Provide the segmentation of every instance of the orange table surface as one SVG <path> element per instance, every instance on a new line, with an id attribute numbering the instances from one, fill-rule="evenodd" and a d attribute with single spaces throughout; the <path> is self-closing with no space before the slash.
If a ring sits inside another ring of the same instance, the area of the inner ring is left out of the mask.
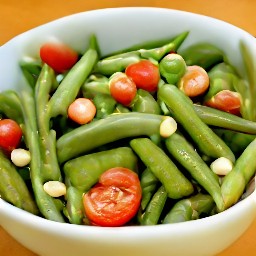
<path id="1" fill-rule="evenodd" d="M 223 20 L 239 27 L 256 36 L 256 17 L 255 13 L 256 7 L 256 0 L 207 0 L 178 0 L 174 1 L 162 0 L 119 0 L 115 1 L 107 0 L 55 0 L 34 1 L 30 0 L 0 0 L 0 15 L 1 19 L 0 32 L 0 46 L 15 36 L 30 29 L 42 24 L 67 15 L 79 12 L 96 9 L 114 7 L 141 6 L 162 7 L 188 11 L 209 16 Z M 256 255 L 256 220 L 249 229 L 245 232 L 243 236 L 227 249 L 217 256 L 239 256 L 241 255 L 252 256 Z M 35 256 L 35 254 L 22 246 L 10 236 L 0 227 L 0 255 L 5 256 Z"/>

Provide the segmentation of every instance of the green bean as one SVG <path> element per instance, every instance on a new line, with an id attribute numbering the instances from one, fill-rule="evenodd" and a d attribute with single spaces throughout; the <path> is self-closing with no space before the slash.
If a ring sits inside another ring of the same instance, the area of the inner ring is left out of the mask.
<path id="1" fill-rule="evenodd" d="M 171 42 L 176 38 L 172 36 L 173 37 L 167 38 L 166 38 L 158 40 L 149 41 L 141 43 L 136 44 L 130 47 L 125 48 L 117 51 L 111 53 L 103 57 L 105 58 L 117 55 L 123 53 L 135 51 L 142 49 L 151 49 L 158 48 Z"/>
<path id="2" fill-rule="evenodd" d="M 240 155 L 245 149 L 256 137 L 256 135 L 248 134 L 243 133 L 225 129 L 217 128 L 213 128 L 214 132 L 225 141 L 225 143 L 229 146 L 232 151 L 236 156 L 240 156 Z"/>
<path id="3" fill-rule="evenodd" d="M 206 43 L 200 43 L 194 44 L 184 49 L 179 52 L 183 57 L 185 61 L 188 66 L 195 65 L 201 66 L 202 67 L 207 70 L 217 64 L 223 61 L 225 57 L 223 52 L 219 49 L 213 45 L 205 42 Z"/>
<path id="4" fill-rule="evenodd" d="M 147 168 L 142 172 L 141 177 L 141 181 L 142 195 L 141 206 L 142 210 L 146 210 L 145 209 L 151 199 L 152 196 L 156 189 L 157 185 L 159 182 L 159 181 L 149 168 Z"/>
<path id="5" fill-rule="evenodd" d="M 164 186 L 161 186 L 154 195 L 150 202 L 149 203 L 144 214 L 143 214 L 141 222 L 141 225 L 154 225 L 158 224 L 161 214 L 167 199 L 167 193 Z"/>
<path id="6" fill-rule="evenodd" d="M 207 165 L 200 156 L 194 149 L 188 141 L 180 134 L 175 133 L 166 139 L 166 146 L 168 150 L 175 159 L 183 166 L 200 185 L 212 196 L 219 210 L 224 208 L 224 203 L 222 198 L 220 186 L 218 177 Z"/>
<path id="7" fill-rule="evenodd" d="M 38 209 L 36 204 L 32 195 L 28 189 L 24 181 L 17 171 L 15 167 L 12 163 L 4 154 L 0 149 L 0 197 L 14 205 L 22 209 L 32 213 L 34 214 L 38 214 Z"/>
<path id="8" fill-rule="evenodd" d="M 138 62 L 142 59 L 153 59 L 157 61 L 161 60 L 166 54 L 172 51 L 176 51 L 186 38 L 188 36 L 188 32 L 184 32 L 177 36 L 170 42 L 162 46 L 156 48 L 150 49 L 141 49 L 110 56 L 99 61 L 98 62 L 95 67 L 93 72 L 95 73 L 99 73 L 105 75 L 111 75 L 116 72 L 120 72 L 124 70 L 128 65 Z"/>
<path id="9" fill-rule="evenodd" d="M 70 104 L 75 100 L 81 87 L 90 73 L 91 73 L 92 69 L 98 58 L 96 38 L 91 36 L 90 44 L 89 48 L 78 62 L 70 69 L 68 73 L 64 78 L 55 92 L 52 96 L 49 101 L 48 112 L 49 118 L 59 116 L 57 115 L 67 116 L 67 109 Z"/>
<path id="10" fill-rule="evenodd" d="M 225 157 L 229 159 L 233 162 L 235 161 L 235 157 L 233 153 L 223 141 L 202 121 L 195 111 L 193 105 L 192 101 L 181 91 L 175 86 L 166 84 L 160 87 L 158 91 L 158 97 L 165 102 L 172 112 L 177 122 L 179 122 L 184 127 L 198 147 L 201 152 L 210 157 L 217 158 L 221 157 Z"/>
<path id="11" fill-rule="evenodd" d="M 31 154 L 30 170 L 31 174 L 31 180 L 34 193 L 37 204 L 40 211 L 45 218 L 48 219 L 59 222 L 65 222 L 60 210 L 55 201 L 56 201 L 44 191 L 43 186 L 41 174 L 42 163 L 41 160 L 41 151 L 39 142 L 38 129 L 36 121 L 37 117 L 36 118 L 35 103 L 32 89 L 26 88 L 21 91 L 21 100 L 23 108 L 24 122 L 23 130 L 24 132 L 26 144 Z"/>
<path id="12" fill-rule="evenodd" d="M 113 114 L 103 119 L 97 120 L 85 125 L 75 129 L 72 131 L 61 136 L 57 141 L 57 151 L 59 162 L 62 163 L 70 159 L 90 151 L 98 147 L 124 138 L 142 135 L 146 135 L 150 136 L 159 133 L 160 124 L 164 117 L 159 115 L 139 113 L 133 113 Z M 82 140 L 85 143 L 81 143 Z"/>
<path id="13" fill-rule="evenodd" d="M 222 62 L 212 68 L 208 73 L 210 81 L 210 85 L 209 89 L 207 93 L 204 97 L 204 101 L 206 101 L 210 99 L 214 96 L 219 92 L 223 90 L 228 90 L 235 91 L 236 86 L 240 79 L 237 74 L 234 68 L 230 65 L 224 62 Z"/>
<path id="14" fill-rule="evenodd" d="M 255 69 L 256 69 L 254 60 L 252 57 L 252 55 L 247 47 L 244 42 L 241 41 L 240 45 L 240 49 L 245 67 L 248 80 L 248 82 L 242 81 L 244 82 L 237 86 L 236 91 L 237 91 L 241 94 L 243 99 L 242 110 L 242 116 L 247 119 L 254 121 L 256 121 L 256 105 L 255 101 L 256 93 L 256 80 Z"/>
<path id="15" fill-rule="evenodd" d="M 160 217 L 167 199 L 167 193 L 164 186 L 161 186 L 156 192 L 153 197 L 150 201 L 145 211 L 142 216 L 141 225 L 154 225 L 158 224 Z"/>
<path id="16" fill-rule="evenodd" d="M 35 85 L 42 68 L 42 63 L 40 59 L 23 59 L 19 64 L 23 74 L 31 88 L 34 88 Z"/>
<path id="17" fill-rule="evenodd" d="M 101 174 L 105 171 L 111 168 L 120 166 L 136 171 L 137 163 L 137 158 L 136 156 L 129 147 L 122 147 L 93 153 L 76 158 L 66 162 L 63 168 L 64 172 L 66 176 L 69 180 L 71 185 L 72 186 L 84 192 L 86 192 L 98 181 Z"/>
<path id="18" fill-rule="evenodd" d="M 161 112 L 161 110 L 158 104 L 154 98 L 149 92 L 142 89 L 139 89 L 137 92 L 136 99 L 135 97 L 134 103 L 132 107 L 132 111 L 135 112 L 145 113 L 156 114 L 160 114 Z"/>
<path id="19" fill-rule="evenodd" d="M 109 85 L 109 79 L 106 77 L 102 75 L 96 74 L 98 75 L 93 74 L 88 77 L 88 78 L 82 86 L 81 89 L 84 97 L 87 98 L 92 98 L 96 96 L 98 94 L 110 94 Z"/>
<path id="20" fill-rule="evenodd" d="M 167 215 L 165 217 L 163 221 L 163 224 L 175 223 L 188 221 L 198 219 L 202 213 L 207 214 L 211 212 L 215 205 L 213 200 L 211 196 L 200 193 L 196 195 L 189 198 L 178 201 L 171 209 Z"/>
<path id="21" fill-rule="evenodd" d="M 12 90 L 7 90 L 0 93 L 0 113 L 2 113 L 9 118 L 15 120 L 17 123 L 22 124 L 24 120 L 23 121 L 22 108 L 21 103 L 19 98 L 16 92 Z"/>
<path id="22" fill-rule="evenodd" d="M 196 104 L 194 104 L 193 107 L 197 114 L 201 119 L 202 121 L 208 125 L 214 126 L 217 127 L 224 128 L 235 131 L 240 132 L 252 134 L 256 134 L 256 122 L 251 121 L 229 113 L 220 110 L 205 106 Z"/>
<path id="23" fill-rule="evenodd" d="M 67 201 L 65 210 L 65 214 L 71 224 L 78 224 L 78 225 L 82 224 L 82 221 L 84 217 L 84 210 L 82 198 L 83 196 L 83 192 L 74 187 L 70 186 L 67 188 L 66 199 Z"/>
<path id="24" fill-rule="evenodd" d="M 227 174 L 223 180 L 221 187 L 221 190 L 224 202 L 225 208 L 226 209 L 233 205 L 239 200 L 243 193 L 247 184 L 248 184 L 250 180 L 255 173 L 256 167 L 256 160 L 255 156 L 256 148 L 256 139 L 254 139 L 247 147 L 240 156 L 237 160 L 231 172 Z"/>
<path id="25" fill-rule="evenodd" d="M 137 138 L 130 141 L 130 144 L 132 148 L 136 153 L 145 165 L 148 167 L 164 186 L 168 194 L 168 197 L 176 199 L 186 196 L 190 195 L 194 191 L 193 186 L 189 180 L 182 174 L 176 166 L 160 147 L 154 144 L 150 139 L 146 138 Z"/>
<path id="26" fill-rule="evenodd" d="M 96 119 L 101 119 L 106 117 L 114 112 L 117 103 L 113 98 L 113 97 L 107 94 L 98 94 L 94 96 L 93 101 L 94 104 L 96 108 Z"/>
<path id="27" fill-rule="evenodd" d="M 43 177 L 42 181 L 57 180 L 61 181 L 62 179 L 56 153 L 56 132 L 48 127 L 50 126 L 48 117 L 47 113 L 48 109 L 48 99 L 55 76 L 53 69 L 48 66 L 49 65 L 44 64 L 35 86 L 35 94 L 36 112 L 38 124 L 38 129 L 40 141 L 41 155 L 41 159 L 43 163 L 41 170 L 41 176 Z"/>

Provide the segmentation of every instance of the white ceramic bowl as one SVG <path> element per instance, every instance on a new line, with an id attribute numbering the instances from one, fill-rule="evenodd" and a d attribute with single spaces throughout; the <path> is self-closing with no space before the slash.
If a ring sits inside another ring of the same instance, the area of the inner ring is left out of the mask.
<path id="1" fill-rule="evenodd" d="M 231 245 L 250 225 L 256 216 L 256 197 L 255 192 L 247 198 L 224 212 L 211 217 L 184 223 L 153 226 L 138 226 L 114 228 L 105 228 L 89 226 L 81 226 L 52 222 L 28 213 L 9 204 L 0 199 L 0 223 L 7 232 L 25 246 L 39 255 L 52 256 L 60 255 L 65 256 L 75 255 L 100 256 L 139 256 L 143 255 L 152 256 L 158 255 L 165 256 L 169 255 L 182 256 L 201 256 L 214 255 Z M 223 49 L 231 61 L 244 76 L 244 68 L 238 48 L 241 40 L 245 43 L 256 62 L 256 42 L 254 38 L 243 30 L 218 20 L 203 16 L 174 10 L 151 8 L 118 8 L 99 10 L 81 13 L 63 18 L 39 27 L 18 36 L 4 45 L 0 49 L 0 91 L 11 88 L 18 89 L 24 82 L 17 64 L 23 55 L 37 55 L 40 44 L 52 37 L 56 37 L 82 51 L 86 49 L 89 35 L 94 32 L 98 37 L 101 49 L 104 54 L 142 42 L 174 36 L 185 31 L 191 31 L 183 47 L 195 42 L 208 41 Z"/>

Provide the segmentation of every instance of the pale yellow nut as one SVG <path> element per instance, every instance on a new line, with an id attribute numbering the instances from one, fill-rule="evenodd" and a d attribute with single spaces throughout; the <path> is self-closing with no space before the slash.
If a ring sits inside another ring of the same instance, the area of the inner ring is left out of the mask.
<path id="1" fill-rule="evenodd" d="M 31 155 L 29 151 L 21 148 L 16 149 L 12 150 L 11 155 L 11 160 L 15 165 L 19 167 L 23 167 L 29 164 L 31 160 Z"/>
<path id="2" fill-rule="evenodd" d="M 63 183 L 59 181 L 49 181 L 45 183 L 44 183 L 43 187 L 45 192 L 49 195 L 53 197 L 58 197 L 62 196 L 66 194 L 66 185 Z"/>
<path id="3" fill-rule="evenodd" d="M 220 157 L 211 163 L 210 167 L 212 171 L 218 175 L 223 176 L 227 175 L 232 169 L 233 167 L 233 163 L 228 159 L 224 157 Z"/>
<path id="4" fill-rule="evenodd" d="M 171 117 L 167 117 L 161 122 L 160 127 L 160 135 L 165 138 L 166 138 L 172 135 L 177 129 L 177 122 Z"/>

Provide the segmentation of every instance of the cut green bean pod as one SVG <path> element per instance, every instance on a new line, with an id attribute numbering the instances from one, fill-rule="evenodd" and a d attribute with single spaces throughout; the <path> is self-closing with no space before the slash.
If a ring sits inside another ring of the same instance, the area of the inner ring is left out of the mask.
<path id="1" fill-rule="evenodd" d="M 198 147 L 202 153 L 210 157 L 217 158 L 221 157 L 225 157 L 229 159 L 233 162 L 235 161 L 235 157 L 233 153 L 227 145 L 201 120 L 194 109 L 192 101 L 181 91 L 177 87 L 173 85 L 166 84 L 160 87 L 158 91 L 158 97 L 170 108 L 175 119 L 184 127 Z"/>
<path id="2" fill-rule="evenodd" d="M 161 110 L 158 104 L 154 98 L 151 93 L 142 89 L 139 89 L 137 92 L 136 98 L 134 99 L 134 103 L 132 106 L 132 111 L 135 112 L 145 113 L 154 114 L 160 114 L 161 112 Z"/>
<path id="3" fill-rule="evenodd" d="M 142 210 L 145 210 L 146 207 L 150 201 L 157 187 L 157 185 L 159 182 L 159 181 L 149 168 L 147 168 L 142 172 L 141 177 L 141 181 L 142 195 L 141 206 Z"/>
<path id="4" fill-rule="evenodd" d="M 181 134 L 175 133 L 170 136 L 170 137 L 166 139 L 166 146 L 168 150 L 175 159 L 183 166 L 200 185 L 212 196 L 218 208 L 218 209 L 222 210 L 224 207 L 224 203 L 222 198 L 220 186 L 218 177 L 207 165 L 200 156 L 189 143 Z"/>
<path id="5" fill-rule="evenodd" d="M 232 151 L 235 155 L 239 157 L 246 148 L 256 137 L 256 135 L 248 134 L 234 131 L 225 129 L 217 128 L 213 128 L 214 131 L 218 136 L 222 138 Z"/>
<path id="6" fill-rule="evenodd" d="M 62 136 L 57 140 L 57 151 L 59 162 L 62 163 L 68 160 L 78 156 L 86 153 L 98 147 L 106 144 L 112 142 L 116 141 L 120 139 L 137 136 L 144 135 L 150 136 L 154 134 L 159 134 L 159 130 L 160 124 L 164 117 L 159 115 L 139 113 L 132 112 L 134 113 L 123 113 L 110 115 L 103 119 L 97 120 L 83 126 L 81 126 Z M 82 140 L 85 143 L 81 143 Z"/>
<path id="7" fill-rule="evenodd" d="M 164 186 L 168 195 L 168 197 L 176 199 L 192 194 L 194 190 L 192 183 L 182 174 L 176 166 L 161 148 L 154 144 L 150 139 L 146 138 L 139 138 L 131 140 L 130 144 L 132 148 L 143 162 L 148 167 Z"/>
<path id="8" fill-rule="evenodd" d="M 141 224 L 142 225 L 154 225 L 158 224 L 161 214 L 167 199 L 167 193 L 164 186 L 161 186 L 156 192 L 151 200 L 148 205 L 145 212 L 142 217 Z"/>
<path id="9" fill-rule="evenodd" d="M 67 116 L 67 110 L 69 106 L 76 98 L 81 87 L 91 72 L 98 58 L 96 38 L 92 37 L 90 41 L 90 46 L 89 48 L 78 62 L 70 69 L 68 73 L 64 78 L 55 92 L 50 99 L 49 104 L 48 111 L 49 119 L 58 115 Z"/>
<path id="10" fill-rule="evenodd" d="M 71 185 L 72 186 L 86 193 L 93 185 L 97 183 L 101 174 L 107 170 L 114 167 L 124 167 L 136 171 L 137 165 L 137 157 L 129 147 L 122 147 L 85 155 L 71 160 L 65 163 L 63 169 L 66 176 L 69 180 Z"/>
<path id="11" fill-rule="evenodd" d="M 38 124 L 39 140 L 41 151 L 41 157 L 43 164 L 41 170 L 42 181 L 45 182 L 50 180 L 54 180 L 61 181 L 62 178 L 57 158 L 56 151 L 56 134 L 55 130 L 50 129 L 50 121 L 47 114 L 48 106 L 48 99 L 52 86 L 53 82 L 55 78 L 55 74 L 52 68 L 45 64 L 44 64 L 35 86 L 35 99 L 37 120 Z M 48 152 L 47 154 L 44 152 Z"/>
<path id="12" fill-rule="evenodd" d="M 33 214 L 38 214 L 38 209 L 33 197 L 22 178 L 19 174 L 15 167 L 12 163 L 4 154 L 0 149 L 0 197 L 1 197 L 8 202 L 20 208 Z"/>
<path id="13" fill-rule="evenodd" d="M 17 123 L 21 124 L 25 121 L 23 119 L 22 108 L 21 103 L 18 94 L 16 93 L 17 92 L 12 90 L 8 90 L 0 93 L 0 113 L 4 114 L 4 116 L 5 116 L 16 121 Z"/>
<path id="14" fill-rule="evenodd" d="M 209 215 L 215 205 L 211 195 L 198 194 L 196 195 L 189 198 L 178 201 L 171 209 L 167 215 L 165 217 L 163 221 L 163 224 L 177 223 L 182 222 L 198 219 L 202 213 Z"/>
<path id="15" fill-rule="evenodd" d="M 256 148 L 256 139 L 254 139 L 247 147 L 243 152 L 236 162 L 231 172 L 224 178 L 221 186 L 221 190 L 224 202 L 225 208 L 226 209 L 233 205 L 239 200 L 243 193 L 247 185 L 255 173 L 256 167 L 256 160 L 255 156 Z"/>
<path id="16" fill-rule="evenodd" d="M 45 192 L 43 188 L 43 184 L 41 174 L 42 163 L 41 158 L 41 151 L 39 142 L 38 129 L 36 121 L 37 117 L 36 116 L 35 103 L 32 90 L 28 88 L 21 91 L 21 100 L 23 108 L 24 118 L 24 131 L 26 144 L 32 156 L 30 164 L 31 180 L 34 193 L 37 204 L 40 211 L 43 216 L 47 219 L 59 222 L 65 222 L 59 207 L 56 203 L 57 198 L 55 200 Z"/>
<path id="17" fill-rule="evenodd" d="M 234 68 L 230 65 L 224 62 L 222 62 L 212 68 L 208 73 L 210 81 L 210 86 L 208 91 L 204 98 L 204 102 L 210 99 L 214 96 L 219 92 L 223 90 L 227 90 L 234 91 L 240 79 L 237 74 Z"/>
<path id="18" fill-rule="evenodd" d="M 74 187 L 70 186 L 69 186 L 67 190 L 66 197 L 67 202 L 66 205 L 65 211 L 64 211 L 66 216 L 69 220 L 70 223 L 73 224 L 81 225 L 84 217 L 84 213 L 83 200 L 82 201 L 83 196 L 83 192 Z"/>
<path id="19" fill-rule="evenodd" d="M 134 63 L 138 62 L 142 59 L 152 59 L 156 61 L 160 61 L 165 55 L 172 51 L 176 51 L 186 38 L 188 36 L 188 32 L 184 32 L 176 37 L 170 42 L 162 46 L 156 48 L 150 49 L 141 49 L 110 56 L 99 61 L 97 63 L 93 71 L 95 73 L 99 73 L 105 75 L 111 75 L 116 72 L 120 72 L 124 71 L 127 66 Z"/>
<path id="20" fill-rule="evenodd" d="M 195 65 L 201 66 L 202 68 L 206 69 L 206 70 L 223 61 L 224 59 L 224 53 L 218 48 L 211 44 L 207 43 L 198 43 L 190 46 L 179 52 L 183 57 L 185 61 L 188 66 Z"/>
<path id="21" fill-rule="evenodd" d="M 194 104 L 193 107 L 199 117 L 200 117 L 202 121 L 208 125 L 215 126 L 215 127 L 224 128 L 235 131 L 240 132 L 251 134 L 256 134 L 256 122 L 251 121 L 229 113 L 220 110 L 205 106 L 196 104 Z"/>

